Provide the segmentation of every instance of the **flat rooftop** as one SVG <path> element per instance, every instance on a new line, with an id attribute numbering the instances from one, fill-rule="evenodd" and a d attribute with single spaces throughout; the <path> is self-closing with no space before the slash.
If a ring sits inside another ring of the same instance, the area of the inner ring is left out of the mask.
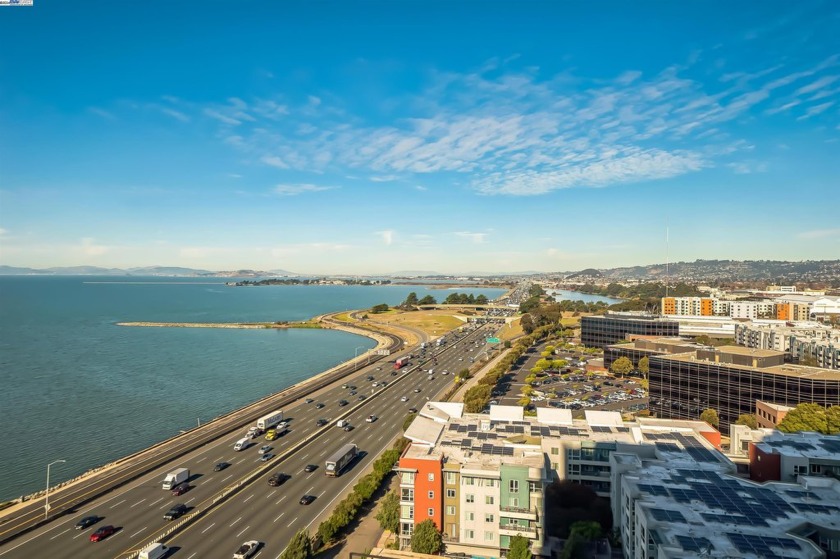
<path id="1" fill-rule="evenodd" d="M 672 360 L 686 362 L 708 363 L 739 370 L 759 372 L 759 373 L 781 375 L 805 379 L 828 380 L 836 381 L 840 382 L 840 371 L 800 365 L 787 364 L 765 367 L 755 367 L 730 363 L 716 363 L 713 361 L 697 358 L 695 352 L 688 352 L 679 354 L 661 355 L 653 358 L 659 359 Z M 771 350 L 755 350 L 758 351 L 773 351 Z"/>
<path id="2" fill-rule="evenodd" d="M 807 522 L 831 530 L 840 530 L 840 481 L 824 478 L 807 478 L 803 485 L 777 482 L 759 484 L 729 475 L 715 464 L 697 464 L 689 469 L 668 463 L 646 463 L 643 468 L 624 476 L 626 492 L 636 499 L 636 513 L 644 516 L 650 535 L 658 545 L 669 551 L 668 556 L 681 557 L 736 557 L 747 559 L 778 557 L 801 559 L 823 557 L 822 551 L 810 541 L 796 535 L 795 531 Z"/>
<path id="3" fill-rule="evenodd" d="M 764 452 L 782 454 L 786 456 L 795 456 L 813 459 L 832 459 L 840 463 L 840 435 L 825 435 L 818 433 L 803 432 L 790 434 L 774 431 L 755 444 L 755 446 Z"/>

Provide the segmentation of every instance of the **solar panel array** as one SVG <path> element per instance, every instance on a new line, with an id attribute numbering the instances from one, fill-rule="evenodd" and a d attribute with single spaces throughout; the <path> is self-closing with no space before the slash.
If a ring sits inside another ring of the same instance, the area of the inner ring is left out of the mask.
<path id="1" fill-rule="evenodd" d="M 664 496 L 668 496 L 668 491 L 665 487 L 658 485 L 638 484 L 638 488 L 645 493 L 651 495 Z"/>
<path id="2" fill-rule="evenodd" d="M 714 547 L 710 540 L 702 537 L 696 537 L 680 535 L 676 535 L 676 539 L 684 551 L 705 552 L 713 551 Z"/>
<path id="3" fill-rule="evenodd" d="M 703 503 L 711 512 L 702 513 L 703 518 L 710 522 L 731 523 L 748 526 L 768 526 L 766 519 L 787 518 L 789 513 L 796 513 L 795 509 L 772 490 L 764 487 L 749 485 L 727 477 L 723 477 L 716 471 L 680 469 L 670 476 L 669 482 L 684 487 L 668 487 L 668 492 L 674 500 L 682 504 L 688 504 L 694 501 Z"/>
<path id="4" fill-rule="evenodd" d="M 682 513 L 678 511 L 663 509 L 654 508 L 650 509 L 651 513 L 655 520 L 665 522 L 678 522 L 685 523 L 686 520 Z"/>
<path id="5" fill-rule="evenodd" d="M 780 548 L 784 550 L 801 550 L 800 544 L 791 538 L 781 538 L 777 537 L 735 533 L 727 533 L 726 535 L 740 553 L 754 553 L 760 557 L 772 558 L 785 557 L 795 557 L 795 555 L 778 555 L 773 552 L 772 548 Z"/>

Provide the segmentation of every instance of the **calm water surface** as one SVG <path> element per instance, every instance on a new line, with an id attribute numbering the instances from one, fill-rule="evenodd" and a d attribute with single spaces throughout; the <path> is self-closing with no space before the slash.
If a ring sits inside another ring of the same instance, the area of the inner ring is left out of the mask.
<path id="1" fill-rule="evenodd" d="M 161 440 L 317 374 L 376 345 L 368 338 L 330 330 L 263 330 L 118 327 L 116 321 L 215 322 L 302 320 L 328 312 L 364 308 L 380 303 L 399 304 L 412 290 L 421 298 L 428 293 L 442 301 L 451 291 L 414 286 L 299 286 L 225 287 L 223 280 L 184 278 L 0 277 L 0 476 L 0 501 L 43 490 L 46 463 L 62 458 L 68 462 L 51 467 L 51 480 L 57 483 Z M 504 292 L 500 289 L 457 289 L 493 299 Z"/>

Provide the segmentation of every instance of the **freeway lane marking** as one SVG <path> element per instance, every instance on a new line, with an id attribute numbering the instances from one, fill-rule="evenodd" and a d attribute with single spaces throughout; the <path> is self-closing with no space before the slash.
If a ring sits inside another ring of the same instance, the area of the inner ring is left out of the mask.
<path id="1" fill-rule="evenodd" d="M 164 497 L 162 497 L 157 500 L 149 504 L 150 507 L 154 506 L 156 504 L 164 499 Z"/>
<path id="2" fill-rule="evenodd" d="M 283 515 L 284 517 L 285 512 L 284 512 L 279 515 L 279 516 L 275 518 L 273 522 L 276 523 Z"/>
<path id="3" fill-rule="evenodd" d="M 323 490 L 319 496 L 318 495 L 319 499 L 321 497 L 323 497 L 324 493 L 325 495 L 326 490 L 324 490 L 324 492 Z"/>
<path id="4" fill-rule="evenodd" d="M 306 459 L 309 455 L 310 454 L 307 454 L 300 458 L 301 461 L 305 461 Z"/>
<path id="5" fill-rule="evenodd" d="M 252 498 L 253 498 L 255 494 L 251 494 L 250 496 L 246 498 L 243 502 L 247 502 Z"/>
<path id="6" fill-rule="evenodd" d="M 147 527 L 143 527 L 143 528 L 136 532 L 130 536 L 132 538 L 136 536 L 142 532 L 147 529 Z"/>
<path id="7" fill-rule="evenodd" d="M 197 551 L 196 553 L 194 553 L 187 558 L 188 559 L 192 559 L 197 555 Z"/>
<path id="8" fill-rule="evenodd" d="M 286 497 L 286 495 L 285 495 L 279 499 L 275 504 L 279 505 L 281 501 L 283 501 Z"/>
<path id="9" fill-rule="evenodd" d="M 71 530 L 69 528 L 64 531 L 57 534 L 50 538 L 50 540 L 52 540 L 56 538 L 69 531 Z"/>
<path id="10" fill-rule="evenodd" d="M 195 497 L 194 497 L 190 498 L 190 499 L 186 501 L 186 504 L 188 504 L 194 500 L 195 500 Z"/>
<path id="11" fill-rule="evenodd" d="M 229 527 L 232 527 L 234 525 L 242 519 L 242 517 L 240 516 L 229 525 Z"/>
<path id="12" fill-rule="evenodd" d="M 197 460 L 196 461 L 196 462 L 200 462 L 206 459 L 207 457 L 208 456 L 203 456 L 205 457 L 200 458 Z"/>
<path id="13" fill-rule="evenodd" d="M 130 506 L 132 507 L 129 508 L 133 508 L 138 505 L 147 500 L 145 498 L 141 500 Z"/>
<path id="14" fill-rule="evenodd" d="M 215 522 L 213 523 L 202 531 L 202 534 L 207 532 L 209 530 L 215 525 Z"/>
<path id="15" fill-rule="evenodd" d="M 247 526 L 239 533 L 238 533 L 236 537 L 238 538 L 242 536 L 250 527 L 250 526 L 251 525 Z"/>
<path id="16" fill-rule="evenodd" d="M 306 494 L 311 494 L 313 492 L 314 488 L 314 487 L 315 486 L 311 487 L 306 491 Z"/>
<path id="17" fill-rule="evenodd" d="M 223 484 L 225 482 L 232 477 L 233 477 L 233 474 L 231 474 L 229 475 L 222 480 Z"/>
<path id="18" fill-rule="evenodd" d="M 296 518 L 290 522 L 287 526 L 288 527 L 290 527 L 297 521 L 298 517 L 294 517 Z"/>
<path id="19" fill-rule="evenodd" d="M 267 497 L 267 498 L 271 498 L 277 491 L 277 489 L 273 490 Z"/>
<path id="20" fill-rule="evenodd" d="M 382 436 L 380 436 L 377 440 L 377 442 L 381 442 L 384 436 L 383 434 Z"/>
<path id="21" fill-rule="evenodd" d="M 124 499 L 116 503 L 109 508 L 113 509 L 114 508 L 120 504 L 126 501 L 126 499 Z"/>
<path id="22" fill-rule="evenodd" d="M 173 506 L 172 505 L 172 501 L 168 501 L 170 502 L 164 503 L 160 508 L 159 506 L 159 510 L 161 510 L 165 508 Z"/>

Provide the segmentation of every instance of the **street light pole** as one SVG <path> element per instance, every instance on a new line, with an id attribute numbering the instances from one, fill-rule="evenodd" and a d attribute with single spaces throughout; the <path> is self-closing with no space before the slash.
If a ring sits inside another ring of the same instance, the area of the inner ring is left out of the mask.
<path id="1" fill-rule="evenodd" d="M 50 468 L 53 464 L 62 463 L 66 463 L 66 460 L 61 459 L 50 463 L 47 466 L 46 486 L 45 495 L 45 521 L 48 517 L 49 508 L 49 502 L 50 476 Z"/>
<path id="2" fill-rule="evenodd" d="M 354 362 L 358 355 L 358 351 L 361 349 L 365 349 L 365 347 L 364 346 L 360 346 L 355 348 L 354 357 Z"/>

